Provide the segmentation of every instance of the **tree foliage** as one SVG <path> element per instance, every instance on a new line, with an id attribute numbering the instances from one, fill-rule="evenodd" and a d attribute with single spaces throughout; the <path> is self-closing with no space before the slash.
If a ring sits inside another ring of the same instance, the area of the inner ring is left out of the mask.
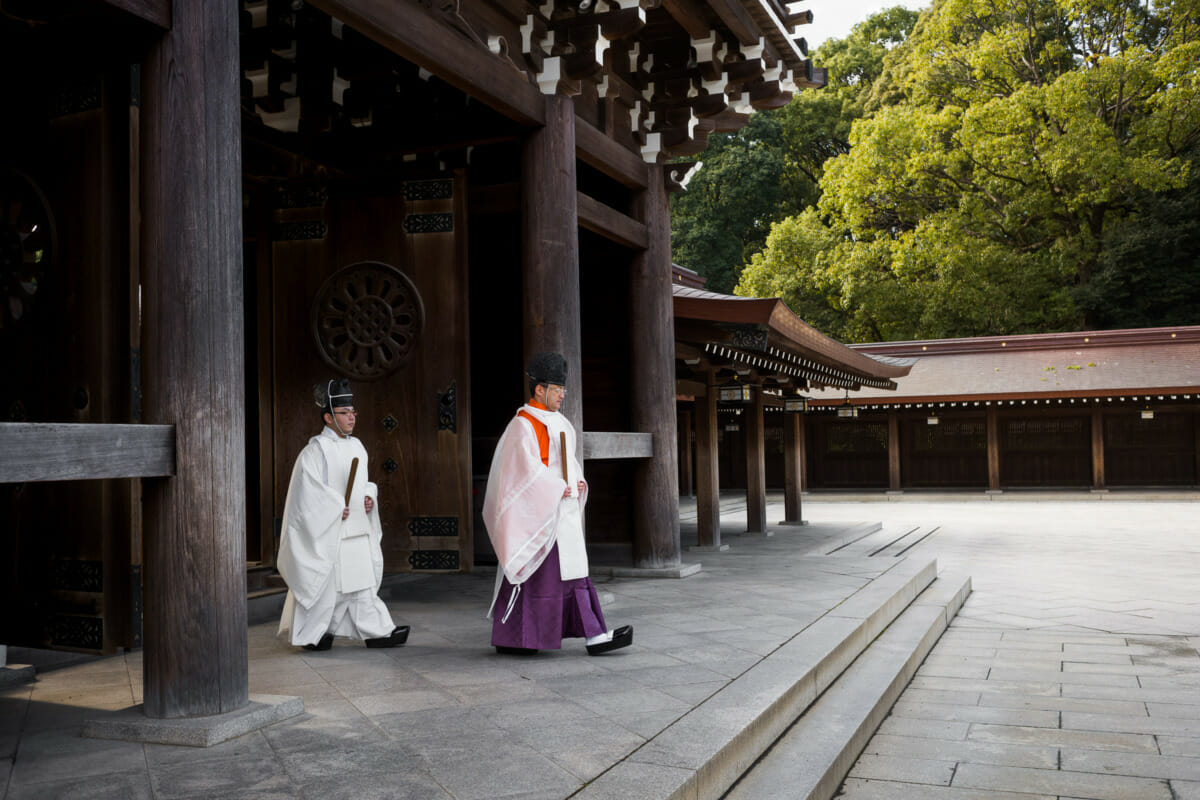
<path id="1" fill-rule="evenodd" d="M 714 291 L 729 292 L 736 283 L 740 264 L 764 246 L 771 223 L 786 216 L 783 203 L 784 160 L 782 154 L 782 126 L 778 116 L 768 113 L 752 115 L 749 124 L 734 134 L 713 136 L 699 168 L 688 184 L 686 193 L 673 196 L 673 257 L 675 262 L 695 270 L 708 279 L 707 286 Z"/>
<path id="2" fill-rule="evenodd" d="M 785 109 L 755 113 L 738 133 L 713 135 L 685 194 L 672 196 L 673 260 L 706 276 L 710 290 L 729 293 L 737 282 L 743 265 L 764 247 L 772 224 L 815 205 L 820 195 L 819 184 L 826 160 L 849 151 L 852 121 L 862 116 L 873 86 L 882 73 L 886 49 L 904 40 L 916 21 L 917 13 L 898 7 L 880 13 L 860 25 L 845 40 L 833 40 L 816 52 L 817 61 L 829 71 L 829 86 L 820 91 L 801 91 Z"/>
<path id="3" fill-rule="evenodd" d="M 946 337 L 1073 329 L 1090 326 L 1200 321 L 1196 307 L 1196 180 L 1189 181 L 1200 138 L 1200 0 L 1148 3 L 1126 0 L 935 0 L 908 38 L 887 52 L 869 91 L 859 95 L 864 115 L 852 124 L 848 150 L 824 162 L 818 207 L 779 223 L 741 276 L 738 293 L 782 295 L 802 316 L 809 313 L 830 334 L 852 340 Z"/>

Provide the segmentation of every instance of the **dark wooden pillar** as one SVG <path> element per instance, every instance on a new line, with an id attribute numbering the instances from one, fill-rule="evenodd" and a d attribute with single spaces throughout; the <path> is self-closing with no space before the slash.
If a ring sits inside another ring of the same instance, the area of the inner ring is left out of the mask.
<path id="1" fill-rule="evenodd" d="M 803 523 L 801 496 L 803 489 L 802 477 L 804 453 L 803 428 L 804 414 L 784 411 L 784 429 L 785 493 L 785 509 L 784 522 L 796 524 Z"/>
<path id="2" fill-rule="evenodd" d="M 799 431 L 799 448 L 800 480 L 801 491 L 806 493 L 809 489 L 809 469 L 807 447 L 808 436 L 807 432 L 809 425 L 807 414 L 801 416 Z"/>
<path id="3" fill-rule="evenodd" d="M 721 535 L 719 501 L 719 472 L 717 391 L 710 374 L 705 396 L 697 396 L 695 407 L 696 437 L 696 484 L 698 548 L 721 548 Z"/>
<path id="4" fill-rule="evenodd" d="M 652 163 L 647 171 L 647 186 L 634 200 L 634 212 L 647 227 L 648 248 L 634 255 L 630 271 L 630 339 L 638 344 L 630 348 L 631 423 L 634 431 L 653 433 L 653 457 L 637 461 L 634 480 L 634 567 L 647 568 L 677 566 L 680 561 L 678 456 L 674 356 L 674 336 L 669 207 L 662 169 Z"/>
<path id="5" fill-rule="evenodd" d="M 693 415 L 691 411 L 679 411 L 678 418 L 679 437 L 678 441 L 680 464 L 680 496 L 691 496 L 695 495 L 694 478 L 693 448 L 692 441 Z"/>
<path id="6" fill-rule="evenodd" d="M 581 358 L 581 330 L 574 107 L 569 97 L 549 96 L 545 99 L 545 126 L 530 133 L 523 144 L 521 171 L 522 251 L 524 363 L 536 352 L 555 351 L 563 354 L 569 364 L 567 392 L 562 411 L 582 435 Z"/>
<path id="7" fill-rule="evenodd" d="M 1193 428 L 1195 469 L 1194 482 L 1200 486 L 1200 412 L 1193 413 Z"/>
<path id="8" fill-rule="evenodd" d="M 1193 428 L 1195 469 L 1194 482 L 1200 486 L 1200 412 L 1193 413 Z"/>
<path id="9" fill-rule="evenodd" d="M 761 386 L 755 386 L 753 392 L 753 399 L 744 409 L 743 414 L 745 435 L 746 473 L 746 496 L 747 532 L 766 533 L 765 433 L 764 428 L 764 406 Z"/>
<path id="10" fill-rule="evenodd" d="M 144 709 L 149 718 L 179 718 L 230 712 L 248 704 L 245 536 L 246 524 L 245 435 L 238 14 L 233 6 L 201 0 L 173 0 L 170 29 L 150 49 L 144 64 L 141 108 L 142 130 L 143 383 L 145 422 L 176 425 L 176 477 L 145 481 L 145 592 Z"/>
<path id="11" fill-rule="evenodd" d="M 1091 408 L 1091 441 L 1093 490 L 1102 490 L 1106 488 L 1104 451 L 1103 411 L 1101 405 L 1097 404 Z"/>
<path id="12" fill-rule="evenodd" d="M 997 409 L 993 406 L 988 406 L 986 412 L 987 448 L 988 491 L 1000 491 L 1000 460 L 999 447 L 1000 441 Z"/>
<path id="13" fill-rule="evenodd" d="M 891 408 L 888 412 L 888 457 L 889 479 L 889 491 L 901 491 L 901 450 L 899 430 L 898 412 Z"/>

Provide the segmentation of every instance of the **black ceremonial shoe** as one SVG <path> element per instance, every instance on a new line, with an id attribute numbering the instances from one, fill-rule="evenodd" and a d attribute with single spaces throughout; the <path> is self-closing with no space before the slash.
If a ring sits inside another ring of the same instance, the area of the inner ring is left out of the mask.
<path id="1" fill-rule="evenodd" d="M 403 645 L 407 640 L 411 626 L 397 626 L 388 636 L 375 638 L 369 638 L 365 640 L 365 645 L 370 648 L 388 648 Z"/>
<path id="2" fill-rule="evenodd" d="M 321 638 L 317 644 L 307 644 L 303 645 L 304 649 L 312 651 L 326 651 L 331 649 L 334 638 L 333 633 L 326 633 Z"/>
<path id="3" fill-rule="evenodd" d="M 538 651 L 537 649 L 505 646 L 495 646 L 497 653 L 505 655 L 516 655 L 527 656 L 536 654 Z"/>
<path id="4" fill-rule="evenodd" d="M 608 641 L 586 646 L 589 655 L 597 655 L 626 647 L 632 643 L 632 626 L 627 625 L 617 628 L 613 633 L 612 638 Z"/>

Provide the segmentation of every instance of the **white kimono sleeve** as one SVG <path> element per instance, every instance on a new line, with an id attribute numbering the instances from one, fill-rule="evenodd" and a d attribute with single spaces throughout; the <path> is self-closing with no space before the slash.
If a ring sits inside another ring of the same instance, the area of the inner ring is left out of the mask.
<path id="1" fill-rule="evenodd" d="M 330 577 L 336 561 L 339 541 L 341 516 L 344 508 L 344 497 L 322 482 L 322 453 L 319 447 L 311 444 L 303 450 L 293 470 L 284 512 L 283 527 L 277 567 L 298 603 L 306 608 L 313 607 Z"/>

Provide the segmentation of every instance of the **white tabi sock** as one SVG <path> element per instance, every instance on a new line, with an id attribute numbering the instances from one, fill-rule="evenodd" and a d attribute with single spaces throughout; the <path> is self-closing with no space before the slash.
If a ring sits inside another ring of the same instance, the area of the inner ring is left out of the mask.
<path id="1" fill-rule="evenodd" d="M 602 634 L 592 637 L 586 638 L 586 645 L 594 645 L 611 641 L 613 637 L 613 631 L 610 630 Z"/>

